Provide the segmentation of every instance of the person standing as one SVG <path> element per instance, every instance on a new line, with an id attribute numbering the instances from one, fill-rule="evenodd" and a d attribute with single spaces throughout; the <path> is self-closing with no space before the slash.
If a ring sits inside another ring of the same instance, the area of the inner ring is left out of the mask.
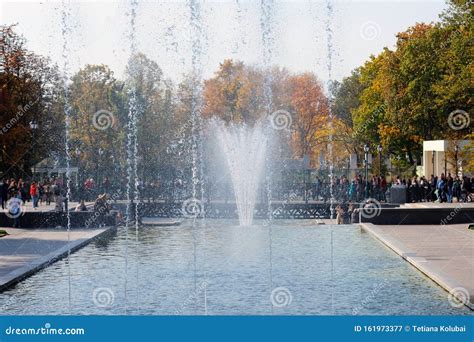
<path id="1" fill-rule="evenodd" d="M 110 181 L 108 177 L 109 176 L 105 176 L 104 180 L 103 181 L 102 188 L 103 186 L 103 192 L 107 194 L 109 194 L 110 190 Z"/>
<path id="2" fill-rule="evenodd" d="M 7 200 L 11 198 L 16 197 L 18 193 L 18 188 L 15 180 L 13 179 L 11 179 L 9 184 L 8 187 L 8 196 Z"/>
<path id="3" fill-rule="evenodd" d="M 447 199 L 448 203 L 452 203 L 453 194 L 453 190 L 454 180 L 450 173 L 448 173 L 447 180 L 447 185 L 446 183 L 447 189 Z"/>
<path id="4" fill-rule="evenodd" d="M 48 180 L 45 185 L 45 195 L 46 199 L 45 201 L 47 205 L 50 205 L 52 200 L 52 186 L 49 180 Z"/>
<path id="5" fill-rule="evenodd" d="M 37 209 L 38 207 L 39 194 L 39 190 L 37 185 L 36 182 L 33 181 L 30 186 L 30 190 L 29 192 L 32 200 L 33 208 L 33 209 Z"/>
<path id="6" fill-rule="evenodd" d="M 4 197 L 5 192 L 4 191 L 4 190 L 6 187 L 7 186 L 4 180 L 3 179 L 0 183 L 0 200 L 2 209 L 5 209 L 4 205 L 6 200 L 6 197 Z"/>
<path id="7" fill-rule="evenodd" d="M 336 208 L 336 224 L 338 225 L 343 224 L 343 221 L 344 211 L 341 205 L 338 205 Z"/>
<path id="8" fill-rule="evenodd" d="M 387 183 L 385 175 L 382 175 L 380 180 L 381 194 L 381 199 L 384 201 L 386 201 L 386 197 L 385 196 L 387 189 Z"/>
<path id="9" fill-rule="evenodd" d="M 58 185 L 55 189 L 55 210 L 58 211 L 63 211 L 63 205 L 64 199 L 63 197 L 60 189 Z"/>
<path id="10" fill-rule="evenodd" d="M 13 228 L 19 228 L 20 226 L 20 219 L 22 211 L 22 207 L 23 203 L 21 198 L 22 196 L 20 189 L 16 188 L 16 194 L 15 194 L 11 197 L 10 198 L 11 202 L 8 205 L 8 210 L 10 214 L 13 218 L 14 223 L 13 224 Z"/>
<path id="11" fill-rule="evenodd" d="M 446 202 L 446 197 L 445 193 L 446 183 L 444 173 L 442 173 L 438 181 L 437 186 L 437 197 L 438 197 L 437 201 L 441 203 L 444 202 Z"/>
<path id="12" fill-rule="evenodd" d="M 8 197 L 8 189 L 9 187 L 8 180 L 6 179 L 3 180 L 2 198 L 2 207 L 4 210 L 5 206 L 6 201 L 7 203 Z"/>
<path id="13" fill-rule="evenodd" d="M 351 201 L 355 201 L 356 199 L 356 187 L 357 187 L 356 183 L 356 179 L 354 178 L 351 183 L 348 192 L 349 190 L 349 200 Z"/>
<path id="14" fill-rule="evenodd" d="M 430 186 L 431 190 L 430 195 L 431 193 L 431 198 L 430 198 L 432 202 L 435 202 L 437 200 L 437 196 L 436 194 L 438 181 L 437 177 L 435 177 L 432 173 L 430 180 Z"/>
<path id="15" fill-rule="evenodd" d="M 456 197 L 457 202 L 460 202 L 461 194 L 461 180 L 459 176 L 456 176 L 453 183 L 453 187 L 452 191 L 453 195 L 452 197 Z"/>
<path id="16" fill-rule="evenodd" d="M 23 202 L 24 203 L 28 202 L 28 201 L 30 197 L 29 192 L 30 188 L 29 184 L 21 179 L 19 179 L 18 184 L 18 188 L 20 191 L 21 195 L 21 199 Z"/>
<path id="17" fill-rule="evenodd" d="M 94 184 L 93 178 L 89 178 L 84 182 L 84 186 L 86 193 L 86 200 L 89 201 L 93 198 Z"/>

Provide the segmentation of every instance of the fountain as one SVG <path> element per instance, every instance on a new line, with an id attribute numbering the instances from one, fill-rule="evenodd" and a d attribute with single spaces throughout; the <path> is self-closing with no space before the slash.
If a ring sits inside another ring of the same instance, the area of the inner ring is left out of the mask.
<path id="1" fill-rule="evenodd" d="M 225 155 L 230 172 L 234 190 L 240 225 L 243 226 L 248 226 L 252 225 L 254 210 L 259 184 L 263 167 L 267 140 L 261 122 L 252 127 L 246 124 L 240 125 L 219 123 L 217 126 L 217 133 L 218 141 L 222 148 Z"/>

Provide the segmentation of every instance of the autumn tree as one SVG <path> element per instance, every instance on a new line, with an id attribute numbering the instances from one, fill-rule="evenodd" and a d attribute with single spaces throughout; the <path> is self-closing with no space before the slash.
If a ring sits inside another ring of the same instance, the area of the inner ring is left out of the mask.
<path id="1" fill-rule="evenodd" d="M 204 118 L 217 117 L 226 122 L 231 122 L 253 124 L 259 120 L 263 120 L 272 114 L 265 107 L 263 96 L 264 79 L 272 80 L 269 85 L 271 89 L 273 111 L 279 109 L 287 109 L 289 106 L 289 100 L 288 91 L 285 86 L 289 76 L 287 70 L 276 67 L 270 67 L 264 69 L 245 65 L 241 62 L 228 59 L 221 63 L 213 78 L 204 81 L 203 97 L 204 105 L 202 113 Z"/>
<path id="2" fill-rule="evenodd" d="M 203 116 L 207 118 L 212 117 L 218 117 L 226 122 L 253 123 L 262 115 L 262 106 L 261 101 L 263 77 L 260 71 L 247 67 L 241 62 L 235 62 L 229 59 L 220 64 L 219 68 L 214 77 L 204 81 L 204 86 L 203 95 L 204 101 Z"/>
<path id="3" fill-rule="evenodd" d="M 288 81 L 288 91 L 290 95 L 290 110 L 293 115 L 293 120 L 291 128 L 293 132 L 293 143 L 295 155 L 302 157 L 305 155 L 315 156 L 318 139 L 318 130 L 323 130 L 328 122 L 328 102 L 321 83 L 314 74 L 308 73 L 304 73 L 295 76 L 291 76 Z"/>
<path id="4" fill-rule="evenodd" d="M 61 89 L 61 81 L 57 67 L 51 64 L 50 61 L 29 51 L 25 47 L 25 40 L 14 31 L 14 26 L 0 26 L 0 136 L 1 164 L 4 175 L 26 178 L 31 176 L 31 166 L 43 159 L 48 155 L 58 155 L 62 153 L 64 148 L 64 127 L 63 112 L 61 108 L 62 98 Z M 38 125 L 38 129 L 34 133 L 30 125 L 34 120 Z"/>

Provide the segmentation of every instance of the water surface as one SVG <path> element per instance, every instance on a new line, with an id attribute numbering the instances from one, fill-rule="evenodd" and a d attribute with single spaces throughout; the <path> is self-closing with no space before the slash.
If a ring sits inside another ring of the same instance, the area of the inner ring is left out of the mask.
<path id="1" fill-rule="evenodd" d="M 235 220 L 198 220 L 194 228 L 190 219 L 180 226 L 168 227 L 141 227 L 138 233 L 138 243 L 134 231 L 128 234 L 128 272 L 125 274 L 125 230 L 120 227 L 114 235 L 96 241 L 71 255 L 70 266 L 65 259 L 55 263 L 0 295 L 1 314 L 136 314 L 172 315 L 177 314 L 205 315 L 265 315 L 269 314 L 302 315 L 348 315 L 357 314 L 380 315 L 420 315 L 471 314 L 470 309 L 450 307 L 445 291 L 379 242 L 356 226 L 316 226 L 312 220 L 274 221 L 271 227 L 258 220 L 253 227 L 240 227 Z M 71 302 L 69 306 L 68 268 L 71 274 Z"/>

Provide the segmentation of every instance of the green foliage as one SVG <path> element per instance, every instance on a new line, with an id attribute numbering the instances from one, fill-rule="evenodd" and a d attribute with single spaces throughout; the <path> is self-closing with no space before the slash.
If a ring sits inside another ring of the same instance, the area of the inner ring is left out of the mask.
<path id="1" fill-rule="evenodd" d="M 356 69 L 351 74 L 351 75 L 343 79 L 341 83 L 336 81 L 331 92 L 334 94 L 335 101 L 333 101 L 332 110 L 333 114 L 341 119 L 348 127 L 353 127 L 353 113 L 354 109 L 358 108 L 360 104 L 359 96 L 363 89 L 360 79 L 360 70 Z"/>
<path id="2" fill-rule="evenodd" d="M 468 127 L 458 130 L 452 129 L 448 123 L 449 114 L 455 110 L 467 111 L 472 118 L 472 66 L 471 62 L 473 29 L 472 11 L 467 1 L 451 1 L 450 7 L 441 16 L 442 22 L 432 25 L 418 24 L 397 35 L 397 44 L 394 50 L 385 49 L 378 56 L 374 56 L 339 85 L 334 93 L 333 109 L 337 116 L 344 118 L 349 112 L 352 118 L 343 120 L 353 127 L 352 137 L 360 150 L 364 142 L 368 142 L 374 147 L 381 142 L 385 152 L 403 156 L 407 153 L 411 162 L 416 158 L 421 159 L 422 140 L 439 139 L 464 139 L 472 129 Z"/>
<path id="3" fill-rule="evenodd" d="M 89 172 L 96 170 L 100 167 L 113 169 L 114 158 L 121 160 L 120 155 L 123 150 L 123 140 L 124 136 L 123 129 L 126 118 L 119 109 L 125 109 L 121 102 L 125 99 L 121 91 L 122 85 L 115 79 L 111 70 L 106 65 L 88 65 L 72 77 L 72 83 L 70 87 L 69 101 L 71 108 L 70 132 L 71 144 L 70 144 L 72 155 L 79 160 L 84 169 Z M 100 122 L 102 116 L 104 120 L 110 120 L 105 122 Z M 76 154 L 76 150 L 81 152 Z"/>

